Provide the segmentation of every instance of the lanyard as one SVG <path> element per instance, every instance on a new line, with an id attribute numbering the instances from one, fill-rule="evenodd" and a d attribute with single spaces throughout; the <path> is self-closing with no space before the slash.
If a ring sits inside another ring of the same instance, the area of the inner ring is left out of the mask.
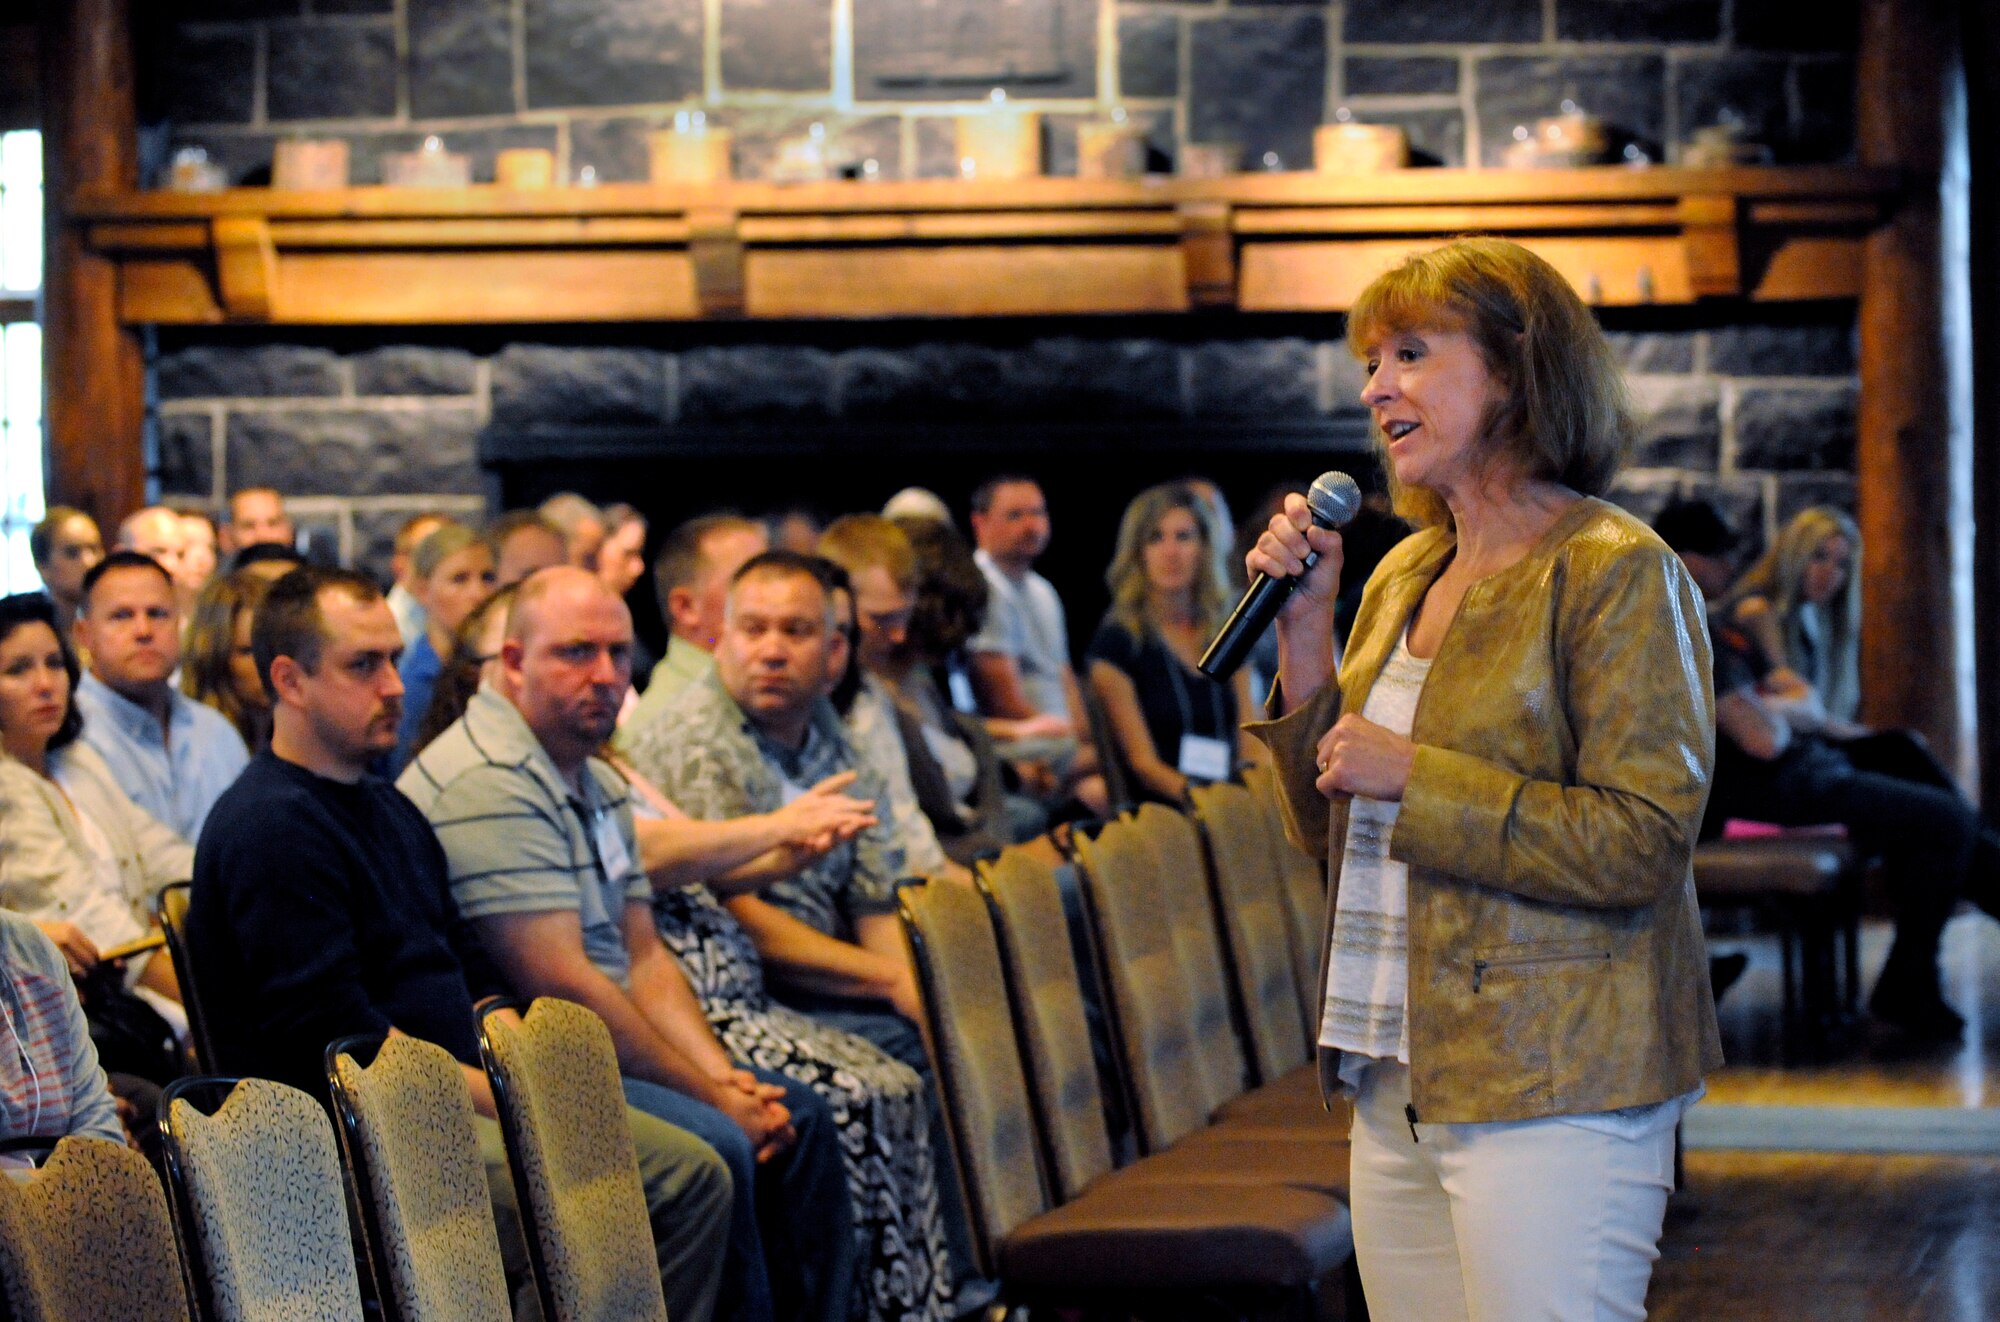
<path id="1" fill-rule="evenodd" d="M 1165 639 L 1155 639 L 1164 653 L 1169 679 L 1174 690 L 1181 717 L 1181 733 L 1183 737 L 1194 734 L 1194 711 L 1191 696 L 1187 687 L 1184 664 Z M 1220 684 L 1208 679 L 1208 689 L 1214 721 L 1214 738 L 1229 739 L 1228 722 Z"/>

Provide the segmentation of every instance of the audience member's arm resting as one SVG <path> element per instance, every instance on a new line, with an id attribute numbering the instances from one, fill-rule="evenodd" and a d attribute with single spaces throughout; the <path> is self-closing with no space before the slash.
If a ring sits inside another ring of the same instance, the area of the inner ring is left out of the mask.
<path id="1" fill-rule="evenodd" d="M 805 990 L 863 998 L 893 999 L 907 975 L 902 961 L 892 960 L 869 948 L 830 937 L 758 896 L 739 896 L 728 901 L 728 907 L 749 934 L 767 968 L 783 980 Z"/>
<path id="2" fill-rule="evenodd" d="M 1088 672 L 1089 682 L 1100 703 L 1125 762 L 1146 788 L 1165 800 L 1178 802 L 1188 787 L 1188 778 L 1162 759 L 1147 727 L 1134 684 L 1126 673 L 1105 660 L 1092 660 Z"/>
<path id="3" fill-rule="evenodd" d="M 1015 657 L 1001 653 L 975 651 L 969 654 L 969 675 L 980 710 L 989 716 L 1019 720 L 1030 719 L 1040 714 L 1026 696 Z"/>
<path id="4" fill-rule="evenodd" d="M 735 1065 L 713 1031 L 680 966 L 662 944 L 648 904 L 630 903 L 626 908 L 623 924 L 630 963 L 631 1000 L 661 1036 L 712 1080 L 720 1080 L 731 1073 Z"/>
<path id="5" fill-rule="evenodd" d="M 1791 726 L 1760 698 L 1753 687 L 1746 687 L 1719 696 L 1716 701 L 1716 718 L 1719 731 L 1747 755 L 1762 761 L 1773 760 L 1785 750 L 1791 739 Z"/>
<path id="6" fill-rule="evenodd" d="M 576 1002 L 599 1014 L 612 1034 L 622 1074 L 654 1082 L 711 1103 L 719 1092 L 718 1085 L 657 1030 L 628 993 L 592 964 L 583 947 L 580 919 L 574 909 L 497 915 L 475 918 L 474 926 L 512 987 L 524 997 L 554 996 Z"/>

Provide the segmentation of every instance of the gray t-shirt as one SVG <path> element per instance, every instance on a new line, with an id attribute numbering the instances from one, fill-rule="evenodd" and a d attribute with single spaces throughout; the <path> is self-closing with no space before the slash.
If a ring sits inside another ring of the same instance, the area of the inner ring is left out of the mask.
<path id="1" fill-rule="evenodd" d="M 623 987 L 628 984 L 629 960 L 622 928 L 627 902 L 651 903 L 651 888 L 640 866 L 629 789 L 614 769 L 594 759 L 588 764 L 581 799 L 568 787 L 512 702 L 483 687 L 469 703 L 465 716 L 439 736 L 403 772 L 396 784 L 428 818 L 446 854 L 454 903 L 469 920 L 497 914 L 577 911 L 586 955 L 599 970 Z"/>
<path id="2" fill-rule="evenodd" d="M 972 652 L 1007 656 L 1016 662 L 1025 695 L 1039 713 L 1070 719 L 1065 678 L 1070 666 L 1070 650 L 1063 605 L 1053 586 L 1043 577 L 1031 571 L 1018 581 L 1009 577 L 983 549 L 974 556 L 990 587 L 990 600 L 981 630 L 967 645 Z"/>

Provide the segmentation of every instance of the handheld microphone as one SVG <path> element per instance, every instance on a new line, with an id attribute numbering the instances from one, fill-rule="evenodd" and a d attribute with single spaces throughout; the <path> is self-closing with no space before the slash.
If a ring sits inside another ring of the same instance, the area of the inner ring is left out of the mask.
<path id="1" fill-rule="evenodd" d="M 1223 681 L 1230 679 L 1271 624 L 1300 579 L 1293 577 L 1270 578 L 1261 573 L 1254 576 L 1248 588 L 1199 661 L 1197 669 L 1211 679 Z M 1351 522 L 1360 507 L 1361 493 L 1352 476 L 1336 470 L 1323 473 L 1312 485 L 1306 496 L 1315 526 L 1336 530 Z M 1305 571 L 1310 571 L 1319 558 L 1315 551 L 1305 558 Z"/>

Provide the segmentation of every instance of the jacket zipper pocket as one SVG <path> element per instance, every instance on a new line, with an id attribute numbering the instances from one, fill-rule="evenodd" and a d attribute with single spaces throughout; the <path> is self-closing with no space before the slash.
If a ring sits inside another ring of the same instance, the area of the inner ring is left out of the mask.
<path id="1" fill-rule="evenodd" d="M 1571 953 L 1553 953 L 1543 952 L 1485 958 L 1475 958 L 1473 962 L 1473 993 L 1480 994 L 1484 977 L 1488 970 L 1542 964 L 1575 963 L 1597 960 L 1607 961 L 1611 958 L 1608 949 Z"/>

